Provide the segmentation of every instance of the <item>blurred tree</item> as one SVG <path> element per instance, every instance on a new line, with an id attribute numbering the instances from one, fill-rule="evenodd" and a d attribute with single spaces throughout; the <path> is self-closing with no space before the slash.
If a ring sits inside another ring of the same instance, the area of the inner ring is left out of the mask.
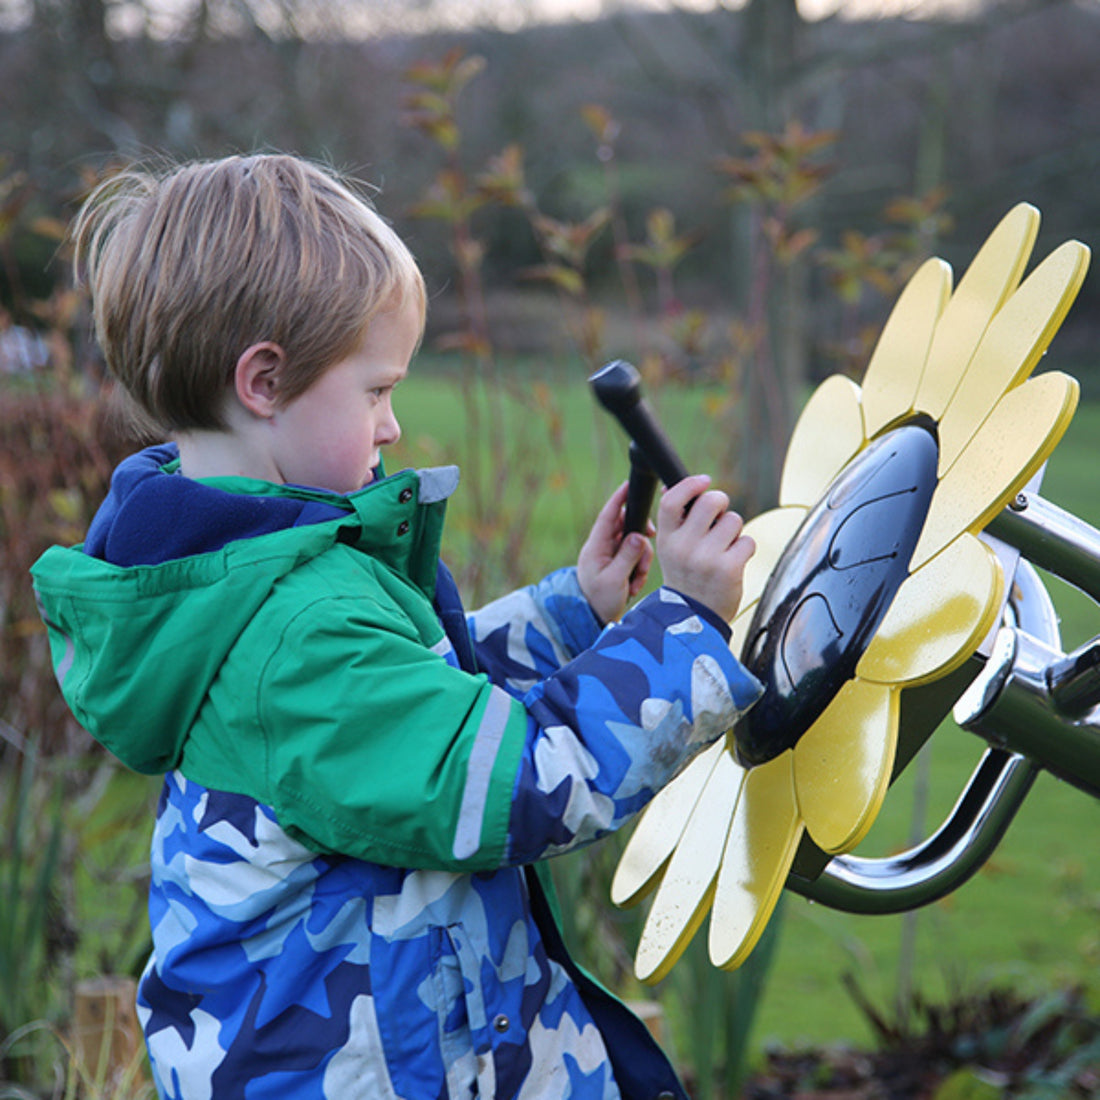
<path id="1" fill-rule="evenodd" d="M 984 215 L 997 171 L 1003 171 L 1004 154 L 995 150 L 1000 84 L 1009 68 L 998 35 L 1069 6 L 1072 0 L 1011 0 L 983 5 L 972 19 L 874 20 L 847 24 L 838 15 L 812 24 L 805 19 L 796 0 L 748 0 L 742 5 L 722 1 L 712 17 L 674 4 L 676 36 L 666 24 L 618 15 L 615 25 L 647 78 L 670 99 L 694 103 L 716 150 L 736 151 L 746 133 L 780 135 L 798 121 L 811 131 L 837 130 L 838 172 L 829 192 L 802 201 L 787 228 L 793 232 L 809 227 L 838 238 L 872 203 L 876 215 L 895 195 L 930 195 L 961 173 L 972 188 L 982 177 L 991 180 L 978 212 Z M 768 269 L 766 221 L 775 215 L 766 202 L 739 202 L 730 208 L 728 260 L 721 286 L 737 315 L 757 318 L 749 326 L 756 335 L 744 381 L 751 468 L 747 472 L 745 507 L 753 510 L 773 504 L 784 446 L 812 368 L 811 303 L 820 291 L 808 255 Z M 870 88 L 901 85 L 912 114 L 893 116 Z M 863 126 L 874 115 L 876 133 L 888 136 L 876 150 Z M 975 210 L 975 197 L 956 187 L 957 203 Z M 857 74 L 865 83 L 862 96 L 846 92 Z M 1100 161 L 1100 140 L 1091 141 L 1091 162 Z M 1034 194 L 1017 192 L 1000 201 L 1004 205 Z M 901 150 L 895 143 L 903 131 L 910 146 Z M 688 47 L 675 51 L 668 46 L 673 40 Z M 934 238 L 921 243 L 930 249 L 939 243 Z"/>

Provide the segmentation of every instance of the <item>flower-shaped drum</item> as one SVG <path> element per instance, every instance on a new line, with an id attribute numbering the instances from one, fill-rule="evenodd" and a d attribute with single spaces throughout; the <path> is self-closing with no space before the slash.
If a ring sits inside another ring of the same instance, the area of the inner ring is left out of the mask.
<path id="1" fill-rule="evenodd" d="M 765 695 L 728 738 L 696 758 L 647 808 L 625 849 L 612 884 L 612 900 L 623 906 L 654 894 L 636 955 L 636 973 L 645 981 L 659 981 L 674 964 L 710 910 L 709 957 L 717 967 L 735 968 L 748 956 L 769 919 L 804 837 L 825 856 L 851 851 L 870 830 L 896 768 L 901 693 L 945 678 L 968 660 L 1001 618 L 1005 576 L 981 530 L 1037 474 L 1071 421 L 1079 390 L 1074 379 L 1054 371 L 1030 377 L 1083 282 L 1090 254 L 1080 242 L 1065 242 L 1021 282 L 1038 230 L 1039 212 L 1023 203 L 1006 216 L 983 245 L 953 294 L 951 268 L 938 258 L 925 262 L 900 294 L 859 387 L 841 375 L 827 379 L 812 395 L 796 425 L 784 465 L 778 507 L 745 524 L 758 548 L 746 571 L 744 603 L 733 625 L 732 646 L 766 686 Z"/>

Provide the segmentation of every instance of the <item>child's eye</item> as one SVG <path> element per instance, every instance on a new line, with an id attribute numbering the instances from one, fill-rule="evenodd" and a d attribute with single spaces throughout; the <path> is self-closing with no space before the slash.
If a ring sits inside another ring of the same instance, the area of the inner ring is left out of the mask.
<path id="1" fill-rule="evenodd" d="M 371 397 L 375 399 L 380 399 L 392 393 L 396 388 L 400 380 L 369 389 L 368 392 Z"/>

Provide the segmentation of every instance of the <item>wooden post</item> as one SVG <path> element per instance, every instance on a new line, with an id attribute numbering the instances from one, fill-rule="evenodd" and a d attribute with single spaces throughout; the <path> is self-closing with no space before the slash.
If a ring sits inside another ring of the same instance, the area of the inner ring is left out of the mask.
<path id="1" fill-rule="evenodd" d="M 627 1006 L 646 1026 L 653 1037 L 661 1047 L 667 1051 L 670 1041 L 670 1035 L 663 1009 L 659 1002 L 648 1000 L 642 1001 L 627 1001 Z"/>
<path id="2" fill-rule="evenodd" d="M 73 1058 L 81 1079 L 98 1083 L 118 1082 L 127 1074 L 134 1080 L 144 1080 L 144 1073 L 138 1066 L 142 1053 L 142 1036 L 135 1010 L 136 982 L 127 977 L 102 977 L 77 983 L 75 988 L 73 1023 Z"/>

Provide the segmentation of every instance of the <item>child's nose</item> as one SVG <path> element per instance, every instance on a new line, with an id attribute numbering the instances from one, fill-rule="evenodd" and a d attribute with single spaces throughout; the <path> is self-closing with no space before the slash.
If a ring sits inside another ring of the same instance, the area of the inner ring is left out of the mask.
<path id="1" fill-rule="evenodd" d="M 401 433 L 401 427 L 395 415 L 391 409 L 379 426 L 378 439 L 380 443 L 388 445 L 395 443 L 400 439 Z"/>

